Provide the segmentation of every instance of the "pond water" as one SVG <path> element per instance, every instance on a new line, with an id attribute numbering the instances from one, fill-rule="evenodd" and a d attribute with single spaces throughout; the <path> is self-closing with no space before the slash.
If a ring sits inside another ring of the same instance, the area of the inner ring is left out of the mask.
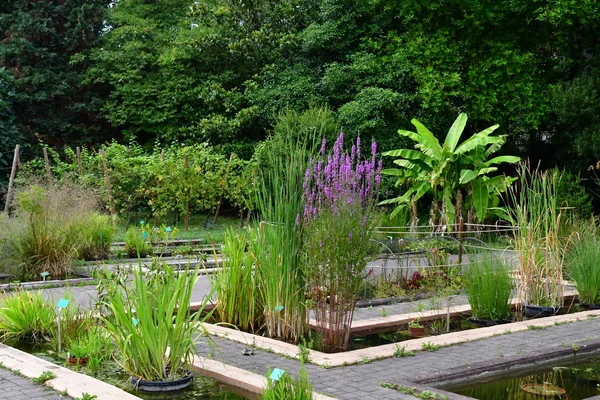
<path id="1" fill-rule="evenodd" d="M 256 397 L 249 393 L 245 393 L 235 388 L 222 384 L 218 381 L 195 374 L 192 384 L 188 388 L 175 392 L 165 394 L 149 393 L 134 390 L 128 381 L 128 376 L 122 372 L 118 365 L 114 361 L 110 360 L 105 363 L 97 373 L 92 373 L 85 368 L 87 367 L 67 366 L 63 359 L 58 358 L 55 354 L 43 349 L 37 349 L 21 345 L 16 347 L 35 356 L 54 363 L 94 377 L 105 382 L 129 392 L 140 398 L 147 400 L 230 400 L 256 399 Z"/>
<path id="2" fill-rule="evenodd" d="M 595 359 L 579 360 L 574 363 L 566 363 L 553 367 L 522 374 L 516 377 L 505 377 L 486 382 L 470 382 L 469 386 L 447 387 L 443 389 L 459 394 L 482 400 L 539 400 L 558 399 L 581 400 L 600 395 L 600 357 Z"/>

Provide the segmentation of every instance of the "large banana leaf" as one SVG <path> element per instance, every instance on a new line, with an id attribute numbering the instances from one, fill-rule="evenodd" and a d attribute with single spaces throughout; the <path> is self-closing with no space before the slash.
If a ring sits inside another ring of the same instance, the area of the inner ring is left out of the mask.
<path id="1" fill-rule="evenodd" d="M 455 154 L 460 155 L 469 152 L 479 146 L 483 146 L 484 147 L 503 140 L 499 136 L 492 137 L 488 136 L 500 126 L 498 125 L 493 126 L 489 127 L 480 132 L 475 134 L 464 142 L 455 150 Z"/>
<path id="2" fill-rule="evenodd" d="M 437 138 L 421 123 L 418 120 L 414 119 L 410 121 L 417 129 L 417 131 L 421 138 L 418 142 L 417 148 L 420 148 L 422 152 L 431 157 L 436 157 L 434 158 L 441 159 L 443 150 Z"/>
<path id="3" fill-rule="evenodd" d="M 477 217 L 479 221 L 483 221 L 488 211 L 488 205 L 489 197 L 488 188 L 483 179 L 479 178 L 474 181 L 472 186 L 473 192 L 473 202 L 476 212 Z"/>
<path id="4" fill-rule="evenodd" d="M 444 142 L 444 148 L 450 151 L 450 152 L 454 152 L 458 143 L 463 132 L 468 118 L 466 113 L 461 113 L 454 122 L 449 131 Z"/>

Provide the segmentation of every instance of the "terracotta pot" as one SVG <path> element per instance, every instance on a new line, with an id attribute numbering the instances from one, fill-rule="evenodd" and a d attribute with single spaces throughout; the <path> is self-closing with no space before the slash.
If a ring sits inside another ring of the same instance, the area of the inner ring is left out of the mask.
<path id="1" fill-rule="evenodd" d="M 84 366 L 86 365 L 88 361 L 88 357 L 83 357 L 79 358 L 75 357 L 69 357 L 68 360 L 69 364 L 72 365 L 76 365 L 79 363 L 80 366 Z"/>
<path id="2" fill-rule="evenodd" d="M 424 327 L 409 327 L 408 330 L 409 337 L 418 338 L 420 338 L 424 336 Z"/>

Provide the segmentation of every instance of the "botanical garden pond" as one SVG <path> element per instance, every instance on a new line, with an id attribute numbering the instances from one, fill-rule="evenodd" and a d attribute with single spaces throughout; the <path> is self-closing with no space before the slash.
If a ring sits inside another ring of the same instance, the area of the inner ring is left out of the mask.
<path id="1" fill-rule="evenodd" d="M 192 384 L 188 388 L 174 392 L 162 393 L 150 393 L 134 390 L 128 380 L 128 376 L 124 374 L 115 362 L 111 360 L 106 362 L 98 372 L 94 373 L 84 370 L 86 367 L 69 366 L 74 370 L 91 375 L 100 380 L 123 389 L 145 400 L 241 400 L 251 398 L 255 398 L 249 393 L 241 393 L 240 389 L 228 386 L 209 378 L 195 374 Z M 16 347 L 35 356 L 61 366 L 65 366 L 65 360 L 57 357 L 55 353 L 46 349 L 38 348 L 34 348 L 30 346 L 21 345 Z"/>
<path id="2" fill-rule="evenodd" d="M 551 368 L 539 369 L 526 372 L 517 376 L 506 377 L 486 382 L 469 382 L 467 386 L 464 385 L 444 388 L 450 391 L 481 400 L 523 400 L 558 399 L 581 400 L 600 395 L 600 358 L 596 357 L 591 359 L 577 359 L 557 365 Z"/>

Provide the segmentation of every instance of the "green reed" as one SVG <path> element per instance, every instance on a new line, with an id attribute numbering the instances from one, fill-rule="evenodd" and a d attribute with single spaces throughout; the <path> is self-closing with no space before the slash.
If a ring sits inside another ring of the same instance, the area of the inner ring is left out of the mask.
<path id="1" fill-rule="evenodd" d="M 498 321 L 508 317 L 510 309 L 510 298 L 512 287 L 512 281 L 509 270 L 499 261 L 492 260 L 489 256 L 484 256 L 480 258 L 474 255 L 471 264 L 465 267 L 463 274 L 463 280 L 468 296 L 473 318 Z"/>
<path id="2" fill-rule="evenodd" d="M 506 217 L 513 225 L 518 226 L 514 235 L 514 245 L 519 261 L 519 294 L 523 304 L 528 304 L 546 306 L 561 306 L 563 301 L 563 277 L 564 251 L 560 236 L 561 228 L 562 212 L 557 200 L 556 186 L 560 176 L 551 172 L 542 172 L 538 170 L 532 170 L 528 164 L 521 164 L 519 178 L 516 184 L 508 190 L 510 205 Z"/>

